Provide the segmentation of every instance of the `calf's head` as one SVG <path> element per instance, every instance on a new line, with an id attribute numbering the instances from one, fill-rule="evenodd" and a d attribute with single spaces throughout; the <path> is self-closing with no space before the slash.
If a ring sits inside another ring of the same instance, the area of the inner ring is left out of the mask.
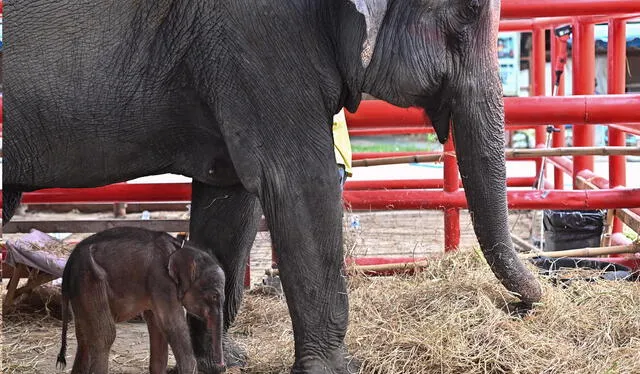
<path id="1" fill-rule="evenodd" d="M 212 338 L 212 344 L 215 363 L 222 371 L 225 366 L 222 347 L 224 297 L 225 287 L 225 275 L 218 261 L 207 253 L 191 244 L 185 244 L 183 248 L 179 248 L 169 257 L 168 271 L 170 276 L 177 285 L 178 296 L 184 306 L 189 313 L 205 321 Z"/>

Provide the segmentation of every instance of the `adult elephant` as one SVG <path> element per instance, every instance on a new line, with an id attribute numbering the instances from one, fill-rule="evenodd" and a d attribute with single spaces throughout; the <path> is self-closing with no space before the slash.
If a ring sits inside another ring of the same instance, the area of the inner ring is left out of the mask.
<path id="1" fill-rule="evenodd" d="M 363 91 L 401 107 L 416 106 L 426 109 L 441 142 L 447 139 L 451 119 L 461 173 L 478 240 L 492 269 L 505 286 L 529 303 L 540 299 L 540 286 L 515 255 L 507 226 L 502 95 L 495 48 L 499 16 L 498 0 L 251 0 L 183 1 L 167 0 L 55 2 L 14 0 L 5 2 L 5 202 L 15 202 L 21 192 L 50 187 L 93 187 L 165 171 L 193 177 L 191 238 L 214 251 L 227 274 L 225 328 L 234 321 L 241 300 L 244 266 L 257 229 L 261 204 L 274 241 L 294 331 L 296 356 L 292 372 L 346 372 L 343 343 L 348 317 L 348 303 L 342 274 L 341 209 L 332 145 L 331 120 L 343 105 L 355 112 Z M 191 332 L 201 371 L 212 372 L 210 341 L 199 321 L 191 320 Z M 6 205 L 5 219 L 10 219 L 14 207 Z"/>

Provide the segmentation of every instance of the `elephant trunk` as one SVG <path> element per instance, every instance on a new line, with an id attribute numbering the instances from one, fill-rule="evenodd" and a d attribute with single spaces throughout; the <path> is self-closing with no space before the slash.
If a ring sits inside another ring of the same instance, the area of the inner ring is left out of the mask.
<path id="1" fill-rule="evenodd" d="M 223 346 L 223 322 L 222 313 L 218 312 L 219 313 L 213 312 L 207 318 L 207 325 L 208 329 L 211 333 L 212 344 L 214 365 L 215 365 L 215 372 L 221 373 L 226 371 L 226 366 L 224 361 Z M 219 309 L 221 312 L 222 308 L 222 304 Z"/>
<path id="2" fill-rule="evenodd" d="M 541 289 L 538 282 L 517 256 L 510 235 L 506 194 L 506 170 L 504 150 L 504 113 L 500 82 L 497 76 L 494 72 L 482 75 L 480 82 L 476 79 L 467 79 L 465 84 L 457 90 L 454 101 L 452 117 L 452 130 L 460 172 L 475 232 L 485 258 L 496 276 L 508 290 L 519 295 L 522 301 L 528 303 L 538 302 L 541 297 Z"/>

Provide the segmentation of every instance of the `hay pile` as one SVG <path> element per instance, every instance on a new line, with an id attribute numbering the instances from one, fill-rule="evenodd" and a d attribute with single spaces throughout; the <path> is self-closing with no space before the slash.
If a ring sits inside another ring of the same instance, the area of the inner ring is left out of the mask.
<path id="1" fill-rule="evenodd" d="M 422 273 L 412 277 L 378 278 L 352 277 L 349 282 L 351 314 L 347 342 L 350 352 L 363 362 L 362 373 L 640 373 L 640 287 L 637 283 L 604 281 L 594 283 L 575 281 L 565 287 L 553 286 L 548 279 L 541 279 L 545 294 L 543 301 L 534 312 L 523 317 L 508 313 L 516 300 L 497 281 L 482 258 L 474 252 L 453 254 L 435 262 Z M 248 373 L 285 373 L 292 363 L 293 339 L 285 301 L 272 296 L 248 295 L 233 331 L 247 348 L 250 362 Z"/>
<path id="2" fill-rule="evenodd" d="M 454 374 L 475 373 L 604 373 L 609 374 L 640 373 L 640 284 L 625 281 L 573 282 L 565 287 L 553 286 L 550 280 L 541 278 L 545 294 L 543 301 L 533 313 L 521 317 L 508 313 L 516 300 L 496 280 L 481 256 L 473 252 L 463 252 L 444 257 L 415 276 L 381 277 L 349 277 L 350 309 L 350 323 L 346 341 L 350 352 L 363 363 L 361 373 L 391 374 L 450 373 Z M 242 373 L 288 373 L 293 362 L 293 336 L 285 301 L 282 297 L 251 291 L 245 297 L 245 302 L 231 331 L 236 341 L 248 353 L 249 367 Z M 40 374 L 55 372 L 55 358 L 59 348 L 60 322 L 53 318 L 22 313 L 4 316 L 2 372 Z M 148 364 L 148 350 L 145 324 L 119 324 L 116 342 L 111 353 L 111 365 L 115 373 L 137 374 L 145 371 Z M 73 324 L 69 333 L 69 356 L 75 354 Z"/>

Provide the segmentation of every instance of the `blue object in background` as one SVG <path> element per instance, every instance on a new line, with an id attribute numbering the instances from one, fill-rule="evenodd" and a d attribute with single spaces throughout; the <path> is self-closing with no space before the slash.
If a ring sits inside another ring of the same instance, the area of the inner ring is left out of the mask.
<path id="1" fill-rule="evenodd" d="M 640 23 L 626 23 L 626 44 L 627 48 L 640 48 Z M 607 48 L 608 40 L 608 24 L 600 24 L 594 26 L 594 35 L 596 46 L 599 50 L 600 48 L 605 49 Z M 572 43 L 572 36 L 568 42 L 570 46 Z"/>

